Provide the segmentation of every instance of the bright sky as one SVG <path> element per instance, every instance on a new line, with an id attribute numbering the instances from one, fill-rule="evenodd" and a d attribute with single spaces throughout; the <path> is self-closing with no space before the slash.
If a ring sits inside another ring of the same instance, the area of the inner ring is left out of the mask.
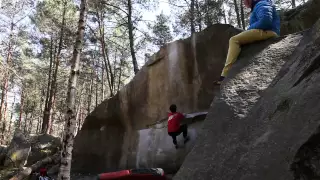
<path id="1" fill-rule="evenodd" d="M 150 11 L 144 11 L 143 14 L 143 20 L 146 21 L 150 21 L 151 25 L 156 19 L 156 16 L 163 12 L 163 14 L 170 16 L 171 10 L 168 1 L 170 0 L 160 0 L 158 6 L 159 7 L 155 9 Z M 154 48 L 156 47 L 147 46 L 145 50 L 146 51 L 140 51 L 136 54 L 138 61 L 139 66 L 140 66 L 144 65 L 145 61 L 144 57 L 144 53 L 151 53 L 150 55 L 151 55 L 160 49 L 158 47 Z M 151 32 L 149 28 L 147 26 L 145 22 L 141 22 L 138 26 L 138 29 L 145 32 Z M 169 24 L 170 26 L 172 25 L 170 24 Z M 176 40 L 175 38 L 174 40 Z M 151 49 L 151 52 L 150 51 Z"/>
<path id="2" fill-rule="evenodd" d="M 151 11 L 151 12 L 149 11 L 144 13 L 144 15 L 143 15 L 145 20 L 149 20 L 154 21 L 156 19 L 156 15 L 160 14 L 162 10 L 165 15 L 170 15 L 170 7 L 168 1 L 169 0 L 162 0 L 160 1 L 159 2 L 159 8 L 155 11 Z"/>

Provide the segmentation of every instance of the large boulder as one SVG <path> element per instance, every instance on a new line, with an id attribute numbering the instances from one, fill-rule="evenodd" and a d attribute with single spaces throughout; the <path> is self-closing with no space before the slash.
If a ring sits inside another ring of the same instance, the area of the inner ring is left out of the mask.
<path id="1" fill-rule="evenodd" d="M 239 59 L 233 67 L 228 77 L 221 87 L 221 93 L 214 99 L 196 144 L 185 160 L 181 168 L 174 178 L 176 180 L 201 180 L 205 179 L 220 180 L 240 179 L 245 180 L 269 180 L 274 179 L 278 180 L 319 179 L 320 156 L 319 125 L 320 115 L 319 111 L 320 105 L 320 70 L 320 20 L 312 29 L 302 33 L 291 35 L 286 37 L 247 46 Z"/>
<path id="2" fill-rule="evenodd" d="M 320 17 L 320 10 L 319 12 L 320 6 L 320 1 L 318 0 L 308 0 L 306 3 L 288 11 L 281 13 L 281 34 L 284 35 L 295 33 L 303 30 L 311 28 Z"/>
<path id="3" fill-rule="evenodd" d="M 122 158 L 124 154 L 130 153 L 130 142 L 136 139 L 137 130 L 144 129 L 150 124 L 161 119 L 167 115 L 168 107 L 173 103 L 177 104 L 179 111 L 186 113 L 203 111 L 207 111 L 214 96 L 214 89 L 213 80 L 218 79 L 225 62 L 228 46 L 228 39 L 241 31 L 229 25 L 218 24 L 211 27 L 184 40 L 179 40 L 164 46 L 152 57 L 133 79 L 132 81 L 113 97 L 103 102 L 86 118 L 82 128 L 75 138 L 72 166 L 74 170 L 85 171 L 98 171 L 96 172 L 116 170 L 122 167 L 120 161 L 127 161 Z"/>
<path id="4" fill-rule="evenodd" d="M 25 166 L 30 166 L 35 163 L 39 161 L 55 154 L 59 150 L 60 146 L 60 139 L 47 134 L 33 135 L 26 134 L 21 131 L 17 129 L 14 134 L 9 146 L 6 148 L 1 148 L 3 152 L 0 152 L 0 157 L 4 157 L 4 161 L 3 165 L 6 167 L 9 166 L 19 168 Z"/>
<path id="5" fill-rule="evenodd" d="M 35 163 L 40 160 L 53 155 L 59 150 L 61 142 L 59 138 L 46 134 L 41 134 L 39 135 L 32 135 L 30 139 L 31 139 L 31 151 L 27 161 L 27 166 L 29 166 Z"/>
<path id="6" fill-rule="evenodd" d="M 8 150 L 7 146 L 1 145 L 0 146 L 0 166 L 3 166 L 7 153 L 7 149 Z"/>
<path id="7" fill-rule="evenodd" d="M 23 167 L 27 162 L 28 157 L 31 150 L 31 148 L 30 137 L 21 131 L 17 129 L 14 134 L 12 139 L 9 145 L 4 163 L 4 166 L 10 166 L 19 167 Z"/>

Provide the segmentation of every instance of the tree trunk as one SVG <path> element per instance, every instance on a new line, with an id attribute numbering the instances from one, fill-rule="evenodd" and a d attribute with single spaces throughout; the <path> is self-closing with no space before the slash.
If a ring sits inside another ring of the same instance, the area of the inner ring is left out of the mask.
<path id="1" fill-rule="evenodd" d="M 114 54 L 114 59 L 113 70 L 114 74 L 113 81 L 113 88 L 112 88 L 114 91 L 114 93 L 117 93 L 116 86 L 116 80 L 117 82 L 115 74 L 116 76 L 117 73 L 116 65 L 117 59 L 117 49 L 113 50 L 115 51 Z"/>
<path id="2" fill-rule="evenodd" d="M 80 128 L 81 124 L 80 126 L 81 119 L 82 115 L 81 117 L 82 109 L 83 99 L 82 94 L 83 96 L 83 90 L 85 89 L 86 83 L 87 82 L 83 83 L 82 87 L 80 91 L 79 97 L 78 100 L 79 98 L 78 107 L 76 112 L 76 116 L 77 128 L 76 133 L 80 131 Z"/>
<path id="3" fill-rule="evenodd" d="M 6 79 L 9 79 L 5 76 L 7 76 L 6 74 L 8 73 L 5 73 L 4 81 L 3 84 L 4 82 L 2 89 L 1 97 L 0 112 L 0 123 L 2 120 L 2 118 L 4 110 L 3 108 L 4 108 L 6 94 L 6 90 L 8 86 L 7 83 L 8 85 L 8 80 Z"/>
<path id="4" fill-rule="evenodd" d="M 99 21 L 98 22 L 100 34 L 100 37 L 101 49 L 104 62 L 106 71 L 107 79 L 110 92 L 110 95 L 113 96 L 113 91 L 112 86 L 113 80 L 112 82 L 113 76 L 113 75 L 112 71 L 109 57 L 108 48 L 106 47 L 104 33 L 104 26 L 103 21 L 104 17 L 102 13 L 102 11 L 100 16 L 98 16 Z"/>
<path id="5" fill-rule="evenodd" d="M 101 74 L 102 72 L 101 77 L 101 93 L 102 101 L 103 101 L 105 97 L 104 94 L 105 96 L 104 87 L 104 71 L 105 71 L 103 66 L 101 66 L 101 72 L 102 70 Z"/>
<path id="6" fill-rule="evenodd" d="M 14 101 L 13 99 L 11 114 L 10 119 L 8 132 L 11 133 L 11 129 L 13 116 L 14 112 L 14 107 L 16 99 L 15 93 L 14 95 Z"/>
<path id="7" fill-rule="evenodd" d="M 52 134 L 53 130 L 54 117 L 55 113 L 53 113 L 55 108 L 56 100 L 56 91 L 58 90 L 55 90 L 53 97 L 52 109 L 50 115 L 48 126 L 49 128 L 49 134 Z"/>
<path id="8" fill-rule="evenodd" d="M 120 61 L 119 75 L 118 80 L 118 84 L 117 91 L 120 91 L 121 80 L 122 74 L 123 60 L 124 62 L 123 57 L 122 55 Z"/>
<path id="9" fill-rule="evenodd" d="M 132 59 L 133 66 L 134 70 L 134 73 L 137 74 L 139 70 L 138 65 L 135 54 L 134 45 L 134 39 L 133 30 L 132 13 L 132 4 L 131 0 L 128 0 L 128 16 L 127 14 L 128 22 L 129 39 L 130 41 L 130 48 Z"/>
<path id="10" fill-rule="evenodd" d="M 96 70 L 95 77 L 96 75 L 95 89 L 95 109 L 98 105 L 98 96 L 99 98 L 98 90 L 98 86 L 99 82 L 98 84 L 99 79 L 98 74 L 98 67 Z"/>
<path id="11" fill-rule="evenodd" d="M 52 67 L 53 61 L 53 40 L 51 35 L 50 52 L 50 59 L 49 70 L 48 79 L 47 90 L 45 102 L 45 108 L 43 112 L 43 119 L 41 131 L 42 133 L 46 133 L 46 127 L 47 127 L 50 114 L 50 111 L 48 106 L 49 102 L 50 91 L 51 83 Z"/>
<path id="12" fill-rule="evenodd" d="M 111 81 L 110 88 L 110 92 L 111 90 L 110 95 L 113 96 L 114 94 L 114 84 L 115 82 L 114 77 L 115 79 L 114 73 L 111 66 L 110 59 L 109 49 L 108 48 L 106 44 L 105 46 L 106 56 L 109 68 L 110 74 L 110 83 Z"/>
<path id="13" fill-rule="evenodd" d="M 7 100 L 8 87 L 9 75 L 9 71 L 7 68 L 5 71 L 3 83 L 1 98 L 0 111 L 0 122 L 2 121 L 3 115 L 4 117 L 6 113 L 6 109 L 5 107 Z M 9 68 L 11 64 L 12 50 L 12 42 L 13 32 L 14 24 L 12 21 L 10 28 L 9 42 L 8 47 L 6 62 L 7 67 Z"/>
<path id="14" fill-rule="evenodd" d="M 25 112 L 25 116 L 24 123 L 25 121 L 24 126 L 24 128 L 23 129 L 25 134 L 27 131 L 27 126 L 28 114 L 29 113 Z M 25 107 L 28 107 L 29 103 L 28 105 L 28 100 L 27 102 L 27 106 Z"/>
<path id="15" fill-rule="evenodd" d="M 19 116 L 18 127 L 20 130 L 22 120 L 22 116 L 24 107 L 24 89 L 23 84 L 21 88 L 20 103 L 20 109 Z"/>
<path id="16" fill-rule="evenodd" d="M 45 91 L 43 86 L 41 94 L 40 110 L 40 114 L 43 114 L 44 110 L 43 109 L 43 105 L 44 99 L 43 98 L 45 94 Z M 40 133 L 41 121 L 40 115 L 38 118 L 37 128 L 36 133 Z"/>
<path id="17" fill-rule="evenodd" d="M 196 4 L 197 16 L 197 22 L 199 30 L 200 31 L 202 31 L 202 16 L 201 11 L 199 6 L 199 2 L 200 1 L 196 0 Z"/>
<path id="18" fill-rule="evenodd" d="M 239 27 L 241 28 L 241 21 L 238 7 L 237 0 L 233 0 L 234 2 L 234 6 L 236 14 L 238 26 Z"/>
<path id="19" fill-rule="evenodd" d="M 212 20 L 211 15 L 209 9 L 209 4 L 210 0 L 205 0 L 205 23 L 207 27 L 212 25 L 212 21 L 211 18 Z"/>
<path id="20" fill-rule="evenodd" d="M 93 70 L 91 67 L 91 75 L 90 84 L 87 90 L 88 90 L 87 105 L 87 115 L 89 115 L 91 111 L 92 96 L 93 84 Z"/>
<path id="21" fill-rule="evenodd" d="M 3 137 L 5 137 L 6 127 L 6 121 L 3 121 L 2 124 L 1 140 L 0 142 L 1 144 L 5 144 L 5 139 L 8 139 Z"/>
<path id="22" fill-rule="evenodd" d="M 70 180 L 70 176 L 71 164 L 73 145 L 75 128 L 76 126 L 76 121 L 75 100 L 77 81 L 80 71 L 79 72 L 80 60 L 80 54 L 82 49 L 85 26 L 86 8 L 87 3 L 86 0 L 81 0 L 80 9 L 80 16 L 78 24 L 78 30 L 74 47 L 73 56 L 71 62 L 71 68 L 68 86 L 67 98 L 66 102 L 67 108 L 66 106 L 65 122 L 66 122 L 64 135 L 62 145 L 60 165 L 59 172 L 57 180 Z"/>
<path id="23" fill-rule="evenodd" d="M 31 112 L 31 114 L 29 120 L 29 125 L 27 129 L 29 130 L 27 130 L 30 135 L 32 132 L 32 126 L 33 128 L 32 124 L 33 126 L 33 120 L 34 112 Z"/>
<path id="24" fill-rule="evenodd" d="M 83 116 L 81 115 L 83 115 L 82 108 L 80 105 L 79 113 L 79 117 L 77 121 L 78 121 L 77 133 L 78 132 L 81 130 L 81 125 L 83 124 L 81 124 Z"/>
<path id="25" fill-rule="evenodd" d="M 224 14 L 223 13 L 224 17 L 225 24 L 229 24 L 227 22 L 227 18 L 225 10 L 225 8 L 223 12 Z"/>
<path id="26" fill-rule="evenodd" d="M 4 129 L 2 129 L 3 131 L 2 132 L 2 136 L 4 134 L 5 128 L 5 124 L 7 120 L 7 114 L 8 100 L 8 92 L 7 90 L 5 97 L 5 102 L 3 114 L 3 118 L 2 121 Z M 1 137 L 1 140 L 3 140 L 3 137 Z"/>
<path id="27" fill-rule="evenodd" d="M 191 0 L 190 9 L 190 18 L 191 32 L 191 36 L 194 32 L 195 34 L 195 9 L 194 11 L 195 7 L 195 0 Z"/>
<path id="28" fill-rule="evenodd" d="M 64 5 L 62 17 L 62 23 L 60 31 L 60 36 L 57 54 L 55 56 L 55 69 L 53 75 L 53 79 L 51 85 L 50 93 L 46 111 L 45 113 L 46 115 L 44 119 L 43 120 L 42 129 L 42 133 L 49 134 L 50 132 L 50 127 L 52 123 L 52 109 L 55 99 L 56 90 L 57 82 L 57 78 L 58 70 L 60 62 L 60 56 L 62 48 L 63 43 L 63 39 L 65 23 L 66 9 L 67 1 L 65 0 L 64 3 Z"/>
<path id="29" fill-rule="evenodd" d="M 295 0 L 290 1 L 292 2 L 292 8 L 295 8 L 296 7 L 296 3 Z"/>
<path id="30" fill-rule="evenodd" d="M 39 132 L 41 119 L 39 115 L 37 125 L 36 134 L 40 133 Z"/>
<path id="31" fill-rule="evenodd" d="M 50 115 L 49 122 L 49 127 L 48 125 L 49 129 L 49 134 L 52 134 L 53 130 L 54 117 L 55 113 L 51 113 Z M 54 91 L 52 103 L 52 108 L 51 112 L 54 112 L 56 103 L 57 86 L 57 81 L 56 83 L 56 87 L 55 85 Z"/>
<path id="32" fill-rule="evenodd" d="M 242 28 L 245 30 L 246 27 L 245 22 L 244 10 L 243 3 L 244 0 L 241 0 L 240 8 L 241 12 L 241 16 Z"/>

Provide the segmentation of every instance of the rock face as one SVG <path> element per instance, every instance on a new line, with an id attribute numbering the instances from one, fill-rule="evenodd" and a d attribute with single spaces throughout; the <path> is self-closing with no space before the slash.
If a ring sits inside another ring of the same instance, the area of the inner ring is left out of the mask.
<path id="1" fill-rule="evenodd" d="M 147 64 L 143 67 L 130 83 L 125 87 L 116 95 L 100 104 L 86 119 L 81 130 L 75 139 L 72 168 L 75 170 L 84 171 L 100 172 L 114 170 L 128 166 L 129 159 L 124 158 L 124 154 L 129 154 L 132 149 L 130 143 L 139 139 L 137 134 L 138 130 L 145 129 L 148 125 L 166 117 L 169 105 L 173 103 L 177 104 L 179 111 L 186 113 L 203 111 L 207 111 L 214 96 L 214 91 L 213 80 L 218 78 L 225 61 L 228 47 L 228 41 L 230 37 L 240 32 L 240 31 L 228 25 L 215 25 L 187 39 L 176 41 L 165 46 L 149 60 Z"/>
<path id="2" fill-rule="evenodd" d="M 182 134 L 177 137 L 178 143 L 181 147 L 177 150 L 174 146 L 172 139 L 167 132 L 167 121 L 162 122 L 151 126 L 150 128 L 146 129 L 139 130 L 129 134 L 126 133 L 124 136 L 125 139 L 131 139 L 127 144 L 123 144 L 122 148 L 128 148 L 126 153 L 122 153 L 118 163 L 119 165 L 118 169 L 135 168 L 142 168 L 159 167 L 164 169 L 166 173 L 176 173 L 183 161 L 185 157 L 190 151 L 194 144 L 202 122 L 206 116 L 207 112 L 201 112 L 199 113 L 185 114 L 186 119 L 182 123 L 188 125 L 188 136 L 190 137 L 190 141 L 184 146 Z M 96 172 L 97 167 L 95 166 L 92 168 L 86 168 L 80 169 L 82 173 L 91 173 Z M 107 170 L 100 170 L 100 172 L 104 172 Z"/>
<path id="3" fill-rule="evenodd" d="M 9 166 L 13 167 L 17 167 L 30 166 L 39 161 L 45 158 L 54 154 L 59 150 L 60 146 L 60 139 L 52 136 L 43 134 L 41 135 L 27 135 L 23 133 L 19 130 L 16 130 L 14 135 L 8 148 L 3 149 L 3 153 L 0 153 L 0 157 L 4 157 L 4 162 L 0 164 L 0 166 L 4 165 L 5 167 Z"/>
<path id="4" fill-rule="evenodd" d="M 38 161 L 50 156 L 54 155 L 59 149 L 60 147 L 60 139 L 46 134 L 40 134 L 42 135 L 31 136 L 31 151 L 29 157 L 28 156 L 27 166 L 29 166 L 37 162 Z"/>
<path id="5" fill-rule="evenodd" d="M 174 147 L 171 136 L 168 136 L 166 125 L 167 125 L 167 121 L 156 125 L 150 128 L 137 131 L 136 136 L 137 136 L 136 141 L 131 141 L 129 147 L 130 151 L 126 154 L 123 154 L 121 163 L 120 167 L 127 168 L 141 168 L 158 167 L 163 168 L 166 173 L 176 173 L 183 161 L 185 157 L 191 150 L 195 142 L 198 133 L 201 128 L 202 122 L 206 116 L 206 112 L 202 113 L 186 114 L 187 119 L 182 123 L 188 125 L 188 136 L 190 137 L 190 141 L 184 146 L 182 134 L 177 137 L 178 144 L 182 147 L 177 150 Z"/>
<path id="6" fill-rule="evenodd" d="M 28 157 L 31 150 L 31 145 L 29 136 L 27 136 L 20 131 L 21 130 L 16 130 L 10 144 L 8 148 L 8 151 L 4 162 L 4 166 L 8 166 L 23 167 L 27 162 Z"/>
<path id="7" fill-rule="evenodd" d="M 320 1 L 318 0 L 309 0 L 309 1 L 302 5 L 296 8 L 283 13 L 281 16 L 281 35 L 285 35 L 301 31 L 312 27 L 315 23 L 320 17 L 320 10 L 319 12 L 320 6 Z"/>
<path id="8" fill-rule="evenodd" d="M 220 180 L 240 179 L 245 180 L 269 180 L 273 179 L 282 180 L 315 179 L 319 179 L 320 158 L 319 153 L 320 147 L 319 134 L 320 104 L 320 83 L 320 20 L 311 30 L 270 41 L 254 44 L 244 48 L 242 55 L 232 69 L 229 76 L 221 87 L 221 93 L 215 97 L 194 148 L 187 156 L 181 168 L 174 178 L 176 180 L 201 180 L 205 179 Z"/>
<path id="9" fill-rule="evenodd" d="M 6 158 L 7 150 L 8 149 L 7 146 L 0 145 L 0 166 L 4 164 L 5 158 Z"/>

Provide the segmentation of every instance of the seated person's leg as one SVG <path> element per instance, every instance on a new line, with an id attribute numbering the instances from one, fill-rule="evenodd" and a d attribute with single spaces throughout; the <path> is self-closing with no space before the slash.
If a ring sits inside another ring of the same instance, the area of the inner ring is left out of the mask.
<path id="1" fill-rule="evenodd" d="M 278 36 L 275 32 L 271 31 L 265 31 L 256 29 L 252 29 L 252 30 L 245 31 L 241 33 L 230 38 L 229 43 L 229 47 L 226 62 L 221 75 L 219 79 L 216 83 L 217 84 L 221 84 L 221 83 L 227 75 L 233 63 L 235 62 L 239 55 L 241 51 L 241 45 L 243 45 L 251 43 L 258 41 L 265 40 L 274 37 Z"/>

